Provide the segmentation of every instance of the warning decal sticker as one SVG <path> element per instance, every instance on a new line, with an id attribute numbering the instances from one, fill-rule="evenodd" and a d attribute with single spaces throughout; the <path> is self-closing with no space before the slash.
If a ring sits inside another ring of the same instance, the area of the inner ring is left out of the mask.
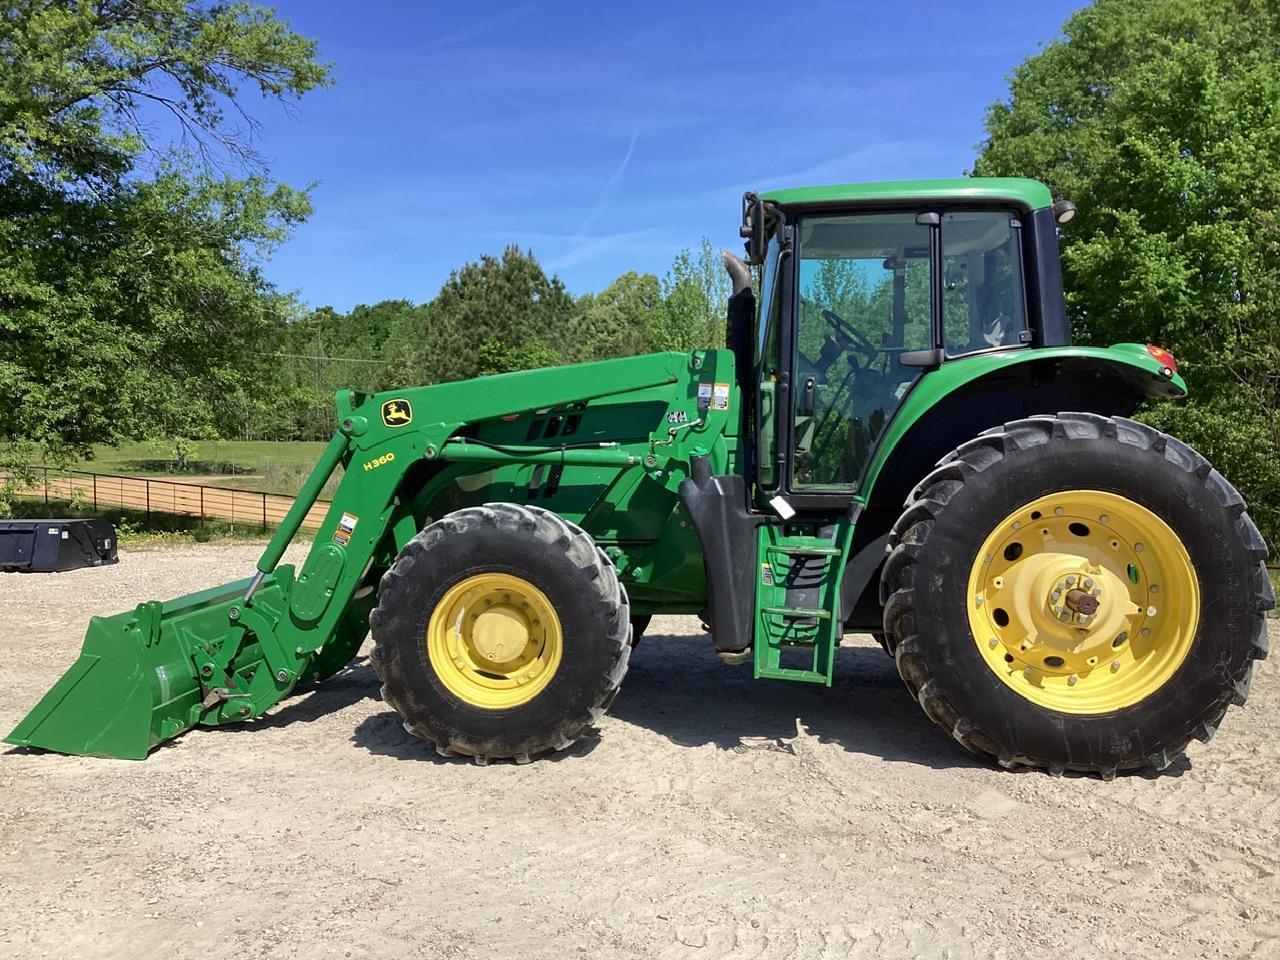
<path id="1" fill-rule="evenodd" d="M 358 517 L 344 512 L 341 518 L 332 538 L 335 543 L 344 546 L 348 544 L 354 531 L 358 522 Z"/>
<path id="2" fill-rule="evenodd" d="M 711 408 L 717 410 L 727 410 L 729 406 L 730 388 L 730 384 L 726 382 L 718 382 L 714 384 L 711 402 Z"/>
<path id="3" fill-rule="evenodd" d="M 697 405 L 699 410 L 705 410 L 711 405 L 713 385 L 709 383 L 698 383 Z"/>

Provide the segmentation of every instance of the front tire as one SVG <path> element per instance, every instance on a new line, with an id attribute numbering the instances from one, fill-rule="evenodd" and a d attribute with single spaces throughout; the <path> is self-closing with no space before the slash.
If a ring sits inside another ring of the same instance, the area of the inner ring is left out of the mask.
<path id="1" fill-rule="evenodd" d="M 582 529 L 541 508 L 496 503 L 458 510 L 429 525 L 410 541 L 381 581 L 378 605 L 369 618 L 375 643 L 370 659 L 383 683 L 383 699 L 398 712 L 407 731 L 433 743 L 443 755 L 472 757 L 478 762 L 509 758 L 523 763 L 543 753 L 567 748 L 604 713 L 621 684 L 630 656 L 630 609 L 613 564 Z"/>
<path id="2" fill-rule="evenodd" d="M 993 757 L 1003 765 L 1098 773 L 1108 778 L 1123 770 L 1166 767 L 1193 738 L 1209 740 L 1231 704 L 1244 704 L 1254 660 L 1267 656 L 1265 612 L 1274 606 L 1263 541 L 1234 488 L 1187 445 L 1134 421 L 1075 412 L 1016 421 L 986 432 L 955 450 L 916 488 L 894 530 L 881 584 L 886 635 L 903 679 L 929 717 L 970 750 Z"/>

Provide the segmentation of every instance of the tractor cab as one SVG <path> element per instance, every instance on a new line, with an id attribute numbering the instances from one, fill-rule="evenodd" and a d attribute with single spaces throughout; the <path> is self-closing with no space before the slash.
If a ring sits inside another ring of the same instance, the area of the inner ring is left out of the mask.
<path id="1" fill-rule="evenodd" d="M 974 355 L 1069 344 L 1057 265 L 1056 217 L 1046 187 L 1031 181 L 958 180 L 793 190 L 744 197 L 743 235 L 747 237 L 748 261 L 760 267 L 760 295 L 750 334 L 732 338 L 752 347 L 737 358 L 751 373 L 746 404 L 756 451 L 753 479 L 760 495 L 785 510 L 827 510 L 848 502 L 862 487 L 879 440 L 897 410 L 925 373 L 945 362 Z M 918 192 L 921 201 L 903 201 Z"/>
<path id="2" fill-rule="evenodd" d="M 1135 373 L 1103 352 L 1072 349 L 1061 284 L 1057 230 L 1075 211 L 1036 181 L 1010 178 L 879 183 L 797 189 L 744 195 L 741 233 L 746 239 L 747 263 L 757 268 L 758 301 L 747 289 L 745 267 L 727 264 L 736 281 L 728 331 L 741 389 L 745 454 L 740 465 L 756 532 L 754 583 L 719 593 L 755 592 L 754 621 L 725 628 L 732 615 L 712 584 L 710 609 L 723 655 L 750 646 L 757 676 L 829 683 L 838 639 L 845 628 L 881 634 L 884 604 L 877 587 L 893 525 L 911 491 L 944 455 L 987 429 L 1030 415 L 1080 409 L 1128 416 L 1143 395 L 1178 394 L 1181 386 Z"/>

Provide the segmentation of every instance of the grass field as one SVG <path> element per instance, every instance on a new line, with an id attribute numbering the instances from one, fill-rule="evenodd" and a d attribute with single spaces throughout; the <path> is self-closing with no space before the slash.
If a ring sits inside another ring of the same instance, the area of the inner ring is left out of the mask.
<path id="1" fill-rule="evenodd" d="M 186 479 L 204 484 L 295 496 L 325 447 L 324 442 L 224 441 L 197 441 L 186 470 L 180 471 L 170 449 L 160 444 L 140 442 L 126 443 L 116 447 L 95 445 L 92 459 L 71 464 L 71 469 L 118 475 Z M 322 496 L 329 497 L 335 484 L 332 480 Z"/>

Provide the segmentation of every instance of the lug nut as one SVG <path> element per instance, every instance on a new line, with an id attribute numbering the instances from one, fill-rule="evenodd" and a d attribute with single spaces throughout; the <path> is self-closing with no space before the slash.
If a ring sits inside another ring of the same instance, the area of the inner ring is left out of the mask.
<path id="1" fill-rule="evenodd" d="M 1078 675 L 1073 674 L 1068 677 L 1068 684 L 1072 686 L 1076 685 L 1078 681 Z"/>
<path id="2" fill-rule="evenodd" d="M 1113 661 L 1110 667 L 1111 672 L 1115 672 L 1119 671 L 1120 667 L 1119 661 Z"/>
<path id="3" fill-rule="evenodd" d="M 995 649 L 999 645 L 999 641 L 995 637 L 989 638 L 988 644 L 989 648 Z"/>

